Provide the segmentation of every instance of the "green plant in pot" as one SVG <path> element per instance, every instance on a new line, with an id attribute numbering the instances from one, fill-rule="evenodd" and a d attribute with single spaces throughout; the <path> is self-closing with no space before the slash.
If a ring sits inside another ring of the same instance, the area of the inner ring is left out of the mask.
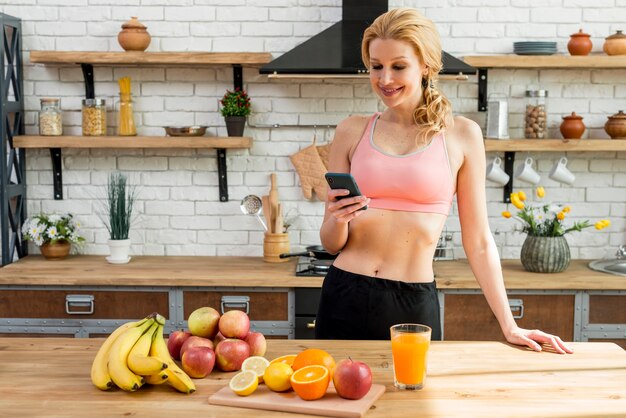
<path id="1" fill-rule="evenodd" d="M 42 213 L 29 218 L 25 221 L 22 227 L 22 234 L 25 240 L 31 241 L 40 248 L 41 253 L 46 259 L 53 260 L 62 259 L 69 255 L 72 244 L 80 244 L 86 240 L 80 234 L 80 223 L 75 220 L 72 214 L 64 214 L 60 215 L 55 213 L 50 214 Z"/>
<path id="2" fill-rule="evenodd" d="M 506 218 L 513 218 L 522 224 L 521 232 L 528 233 L 523 244 L 520 258 L 523 266 L 527 271 L 545 273 L 556 273 L 564 271 L 568 267 L 571 257 L 570 250 L 565 236 L 568 232 L 581 231 L 586 228 L 593 226 L 598 230 L 602 230 L 610 225 L 610 221 L 606 219 L 600 220 L 592 225 L 588 220 L 575 222 L 567 228 L 564 222 L 571 213 L 571 207 L 559 204 L 547 203 L 534 206 L 526 203 L 526 194 L 522 191 L 511 193 L 511 204 L 520 210 L 514 217 L 508 210 L 501 213 Z M 535 191 L 537 198 L 542 199 L 545 195 L 544 187 L 538 186 Z"/>
<path id="3" fill-rule="evenodd" d="M 127 177 L 120 173 L 111 173 L 109 177 L 107 185 L 107 195 L 105 205 L 105 209 L 106 219 L 105 224 L 109 233 L 110 239 L 107 241 L 110 249 L 110 254 L 106 261 L 115 264 L 124 264 L 129 262 L 130 258 L 129 254 L 131 241 L 129 238 L 129 234 L 136 197 L 136 187 L 128 184 Z"/>
<path id="4" fill-rule="evenodd" d="M 227 90 L 220 102 L 221 106 L 221 113 L 225 119 L 228 135 L 229 136 L 243 136 L 246 119 L 251 111 L 250 105 L 251 107 L 250 99 L 245 90 L 243 90 L 237 87 L 234 91 Z"/>

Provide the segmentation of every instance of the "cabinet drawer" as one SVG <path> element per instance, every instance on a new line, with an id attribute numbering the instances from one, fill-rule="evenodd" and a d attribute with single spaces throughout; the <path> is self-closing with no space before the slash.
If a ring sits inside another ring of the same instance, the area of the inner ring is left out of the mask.
<path id="1" fill-rule="evenodd" d="M 589 324 L 626 324 L 626 296 L 622 295 L 589 295 Z"/>
<path id="2" fill-rule="evenodd" d="M 501 341 L 505 340 L 498 323 L 482 294 L 446 294 L 444 308 L 444 340 L 477 340 L 481 341 L 494 340 Z M 523 304 L 523 317 L 515 320 L 520 327 L 530 329 L 540 329 L 545 332 L 557 335 L 570 342 L 574 337 L 574 317 L 575 295 L 546 295 L 508 294 L 509 301 L 518 300 Z M 520 315 L 520 309 L 515 309 L 512 313 L 516 316 Z"/>
<path id="3" fill-rule="evenodd" d="M 222 313 L 222 306 L 223 296 L 227 301 L 229 296 L 238 297 L 248 297 L 248 314 L 251 321 L 288 321 L 289 317 L 288 292 L 286 289 L 284 292 L 257 292 L 247 291 L 243 292 L 237 291 L 183 291 L 184 320 L 186 320 L 193 311 L 201 307 L 207 306 L 212 307 Z M 223 308 L 224 312 L 234 309 L 245 310 L 246 307 L 233 305 L 226 303 Z"/>
<path id="4" fill-rule="evenodd" d="M 73 290 L 0 290 L 0 317 L 7 318 L 88 319 L 135 319 L 142 318 L 155 311 L 169 318 L 169 296 L 167 291 L 157 292 L 135 291 L 103 291 L 77 289 Z M 93 302 L 79 302 L 90 298 Z M 70 295 L 84 296 L 82 298 L 74 298 Z M 93 309 L 93 314 L 89 312 Z"/>

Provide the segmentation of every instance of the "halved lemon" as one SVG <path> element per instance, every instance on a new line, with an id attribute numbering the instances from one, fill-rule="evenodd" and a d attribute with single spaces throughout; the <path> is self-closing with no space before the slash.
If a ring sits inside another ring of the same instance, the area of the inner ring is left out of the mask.
<path id="1" fill-rule="evenodd" d="M 270 363 L 266 358 L 259 356 L 253 356 L 244 360 L 242 364 L 241 371 L 253 371 L 257 375 L 259 383 L 263 383 L 263 375 L 266 369 Z"/>
<path id="2" fill-rule="evenodd" d="M 294 372 L 290 379 L 291 386 L 300 397 L 305 400 L 314 400 L 322 398 L 326 393 L 330 380 L 330 372 L 325 366 L 317 365 L 309 365 L 301 368 Z"/>
<path id="3" fill-rule="evenodd" d="M 286 363 L 290 366 L 292 366 L 295 359 L 297 355 L 295 354 L 288 354 L 290 355 L 286 355 L 278 357 L 270 361 L 270 364 L 278 362 Z"/>
<path id="4" fill-rule="evenodd" d="M 293 370 L 290 365 L 282 362 L 276 362 L 270 364 L 266 369 L 263 377 L 265 383 L 270 390 L 277 392 L 282 392 L 291 389 L 290 377 L 292 376 Z"/>
<path id="5" fill-rule="evenodd" d="M 235 393 L 240 396 L 248 396 L 256 390 L 258 386 L 258 378 L 255 372 L 247 370 L 249 371 L 242 371 L 237 374 L 230 380 L 229 385 L 230 389 Z"/>

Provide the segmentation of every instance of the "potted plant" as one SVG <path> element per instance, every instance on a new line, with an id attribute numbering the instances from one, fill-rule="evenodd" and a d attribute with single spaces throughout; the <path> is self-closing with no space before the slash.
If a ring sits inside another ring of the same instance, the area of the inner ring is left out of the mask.
<path id="1" fill-rule="evenodd" d="M 522 191 L 511 193 L 511 202 L 519 211 L 515 217 L 508 210 L 501 213 L 506 218 L 514 218 L 522 224 L 521 230 L 527 234 L 521 250 L 521 261 L 523 266 L 527 271 L 545 273 L 555 273 L 564 271 L 568 266 L 571 258 L 570 250 L 564 235 L 573 231 L 578 231 L 593 226 L 598 230 L 602 230 L 610 225 L 610 221 L 606 219 L 600 220 L 593 225 L 588 220 L 577 222 L 566 228 L 564 221 L 571 212 L 571 207 L 558 204 L 547 203 L 535 206 L 526 203 L 526 194 Z M 542 199 L 545 195 L 545 189 L 540 186 L 535 189 L 537 198 Z"/>
<path id="2" fill-rule="evenodd" d="M 243 90 L 237 87 L 234 91 L 227 90 L 220 102 L 222 106 L 221 111 L 222 116 L 224 116 L 227 128 L 228 136 L 243 136 L 246 119 L 251 112 L 250 105 L 250 99 L 245 90 Z"/>
<path id="3" fill-rule="evenodd" d="M 24 239 L 33 242 L 39 247 L 42 254 L 46 259 L 53 260 L 64 259 L 69 253 L 71 248 L 71 244 L 79 244 L 84 242 L 84 238 L 79 234 L 80 224 L 74 218 L 72 214 L 62 214 L 64 215 L 42 213 L 26 220 L 23 225 L 22 230 Z"/>
<path id="4" fill-rule="evenodd" d="M 105 209 L 106 219 L 105 224 L 110 236 L 108 243 L 110 251 L 110 256 L 106 258 L 108 262 L 115 264 L 124 264 L 129 262 L 130 258 L 129 254 L 131 241 L 129 238 L 129 234 L 136 197 L 136 187 L 128 185 L 127 177 L 120 173 L 112 173 L 109 177 L 107 185 L 107 193 Z"/>

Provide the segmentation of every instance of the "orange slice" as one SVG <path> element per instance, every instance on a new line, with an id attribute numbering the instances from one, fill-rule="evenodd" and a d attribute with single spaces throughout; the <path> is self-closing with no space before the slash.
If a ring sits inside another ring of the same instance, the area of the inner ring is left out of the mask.
<path id="1" fill-rule="evenodd" d="M 298 395 L 301 398 L 305 400 L 314 400 L 322 398 L 326 393 L 330 380 L 330 373 L 326 367 L 318 365 L 308 365 L 310 366 L 305 366 L 294 372 L 290 379 L 291 386 Z"/>
<path id="2" fill-rule="evenodd" d="M 309 365 L 318 365 L 326 367 L 329 371 L 331 375 L 331 379 L 336 364 L 334 358 L 327 352 L 321 349 L 309 348 L 311 349 L 306 349 L 299 353 L 294 360 L 292 367 L 294 371 Z"/>
<path id="3" fill-rule="evenodd" d="M 270 361 L 270 364 L 278 362 L 286 363 L 290 366 L 292 366 L 296 356 L 295 354 L 288 354 L 290 355 L 286 355 L 278 357 Z"/>

